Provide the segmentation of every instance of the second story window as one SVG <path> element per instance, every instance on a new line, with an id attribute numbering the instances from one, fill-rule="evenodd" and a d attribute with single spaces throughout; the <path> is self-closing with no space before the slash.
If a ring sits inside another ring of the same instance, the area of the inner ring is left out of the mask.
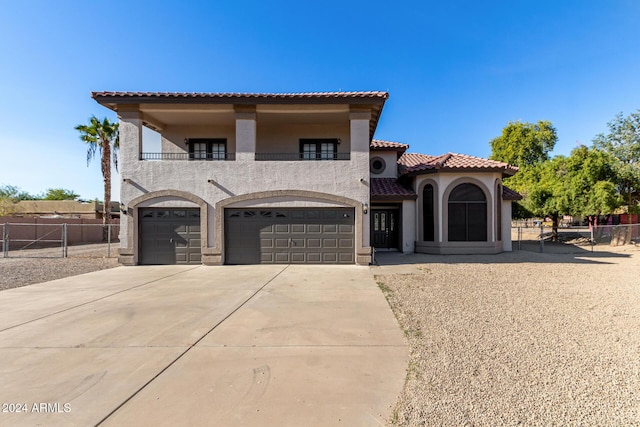
<path id="1" fill-rule="evenodd" d="M 189 150 L 189 160 L 226 160 L 226 139 L 209 139 L 193 138 L 188 140 Z"/>
<path id="2" fill-rule="evenodd" d="M 300 152 L 302 160 L 333 160 L 337 159 L 337 139 L 300 139 Z"/>

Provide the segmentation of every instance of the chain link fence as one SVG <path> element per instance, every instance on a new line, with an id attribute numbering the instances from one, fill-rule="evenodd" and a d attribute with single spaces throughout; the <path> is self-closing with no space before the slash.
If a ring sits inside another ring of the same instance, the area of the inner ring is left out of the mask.
<path id="1" fill-rule="evenodd" d="M 15 257 L 55 258 L 78 257 L 117 257 L 117 249 L 119 245 L 119 224 L 107 224 L 105 228 L 102 224 L 69 224 L 5 223 L 0 225 L 2 252 L 4 258 Z"/>
<path id="2" fill-rule="evenodd" d="M 533 222 L 529 223 L 520 223 L 512 228 L 512 235 L 513 249 L 543 252 L 569 253 L 578 250 L 594 250 L 627 245 L 640 245 L 640 224 L 601 225 L 590 227 L 586 226 L 580 227 L 574 227 L 566 225 L 562 225 L 558 228 L 557 241 L 553 241 L 553 228 L 540 222 Z"/>

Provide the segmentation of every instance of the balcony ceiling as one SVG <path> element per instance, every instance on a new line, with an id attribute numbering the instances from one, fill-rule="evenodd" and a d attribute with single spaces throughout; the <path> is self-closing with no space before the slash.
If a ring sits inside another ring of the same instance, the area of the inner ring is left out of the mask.
<path id="1" fill-rule="evenodd" d="M 144 121 L 160 129 L 170 126 L 219 126 L 226 125 L 231 126 L 235 125 L 235 114 L 233 106 L 221 106 L 217 105 L 190 107 L 159 105 L 141 105 L 140 110 L 143 114 Z M 276 125 L 281 124 L 302 125 L 347 123 L 349 119 L 349 107 L 345 105 L 335 105 L 333 106 L 258 106 L 256 112 L 258 125 Z"/>

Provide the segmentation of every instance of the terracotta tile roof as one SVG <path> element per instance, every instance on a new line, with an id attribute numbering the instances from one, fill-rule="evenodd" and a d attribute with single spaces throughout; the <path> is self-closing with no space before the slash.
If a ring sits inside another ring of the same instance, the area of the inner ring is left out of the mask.
<path id="1" fill-rule="evenodd" d="M 377 140 L 375 139 L 371 141 L 370 148 L 372 150 L 391 150 L 405 152 L 409 147 L 409 145 L 396 142 Z"/>
<path id="2" fill-rule="evenodd" d="M 371 108 L 372 118 L 369 125 L 370 134 L 368 138 L 372 139 L 374 134 L 386 100 L 389 96 L 388 92 L 375 91 L 349 92 L 310 92 L 288 93 L 231 93 L 189 92 L 128 92 L 105 91 L 101 92 L 92 92 L 90 96 L 100 104 L 114 111 L 118 111 L 120 104 L 156 104 L 160 103 L 175 104 L 234 104 L 238 105 L 265 104 L 338 104 L 361 105 Z"/>
<path id="3" fill-rule="evenodd" d="M 98 100 L 118 98 L 122 100 L 129 99 L 155 100 L 170 99 L 183 100 L 188 99 L 207 100 L 236 100 L 240 99 L 259 100 L 270 100 L 321 99 L 355 99 L 359 98 L 372 99 L 380 99 L 385 100 L 389 97 L 387 92 L 374 91 L 356 92 L 310 92 L 288 93 L 240 93 L 228 92 L 224 93 L 198 92 L 131 92 L 104 91 L 91 93 L 92 98 Z"/>
<path id="4" fill-rule="evenodd" d="M 438 156 L 430 156 L 412 153 L 405 153 L 399 160 L 401 174 L 419 174 L 420 172 L 437 171 L 501 171 L 506 175 L 512 175 L 516 173 L 518 168 L 502 162 L 461 154 L 453 153 L 449 153 Z"/>
<path id="5" fill-rule="evenodd" d="M 371 178 L 370 189 L 371 200 L 389 200 L 416 199 L 417 197 L 416 193 L 412 190 L 400 184 L 396 178 Z"/>
<path id="6" fill-rule="evenodd" d="M 503 191 L 502 196 L 503 200 L 522 200 L 523 198 L 524 197 L 517 192 L 505 186 L 503 186 Z"/>

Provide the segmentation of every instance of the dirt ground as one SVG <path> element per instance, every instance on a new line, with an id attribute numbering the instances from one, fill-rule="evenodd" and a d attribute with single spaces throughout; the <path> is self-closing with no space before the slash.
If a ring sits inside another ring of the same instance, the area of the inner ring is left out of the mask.
<path id="1" fill-rule="evenodd" d="M 19 251 L 9 251 L 9 257 L 4 258 L 0 257 L 0 290 L 8 289 L 62 278 L 66 277 L 119 266 L 117 259 L 117 244 L 112 244 L 110 249 L 106 244 L 89 244 L 89 245 L 68 246 L 66 259 L 62 257 L 62 251 L 60 247 L 41 249 L 30 249 Z"/>
<path id="2" fill-rule="evenodd" d="M 410 346 L 410 361 L 405 388 L 397 403 L 390 424 L 405 426 L 497 426 L 501 425 L 564 426 L 640 426 L 640 250 L 633 246 L 614 248 L 581 248 L 553 244 L 542 254 L 535 248 L 496 255 L 466 256 L 379 254 L 379 267 L 371 267 L 405 333 Z"/>

